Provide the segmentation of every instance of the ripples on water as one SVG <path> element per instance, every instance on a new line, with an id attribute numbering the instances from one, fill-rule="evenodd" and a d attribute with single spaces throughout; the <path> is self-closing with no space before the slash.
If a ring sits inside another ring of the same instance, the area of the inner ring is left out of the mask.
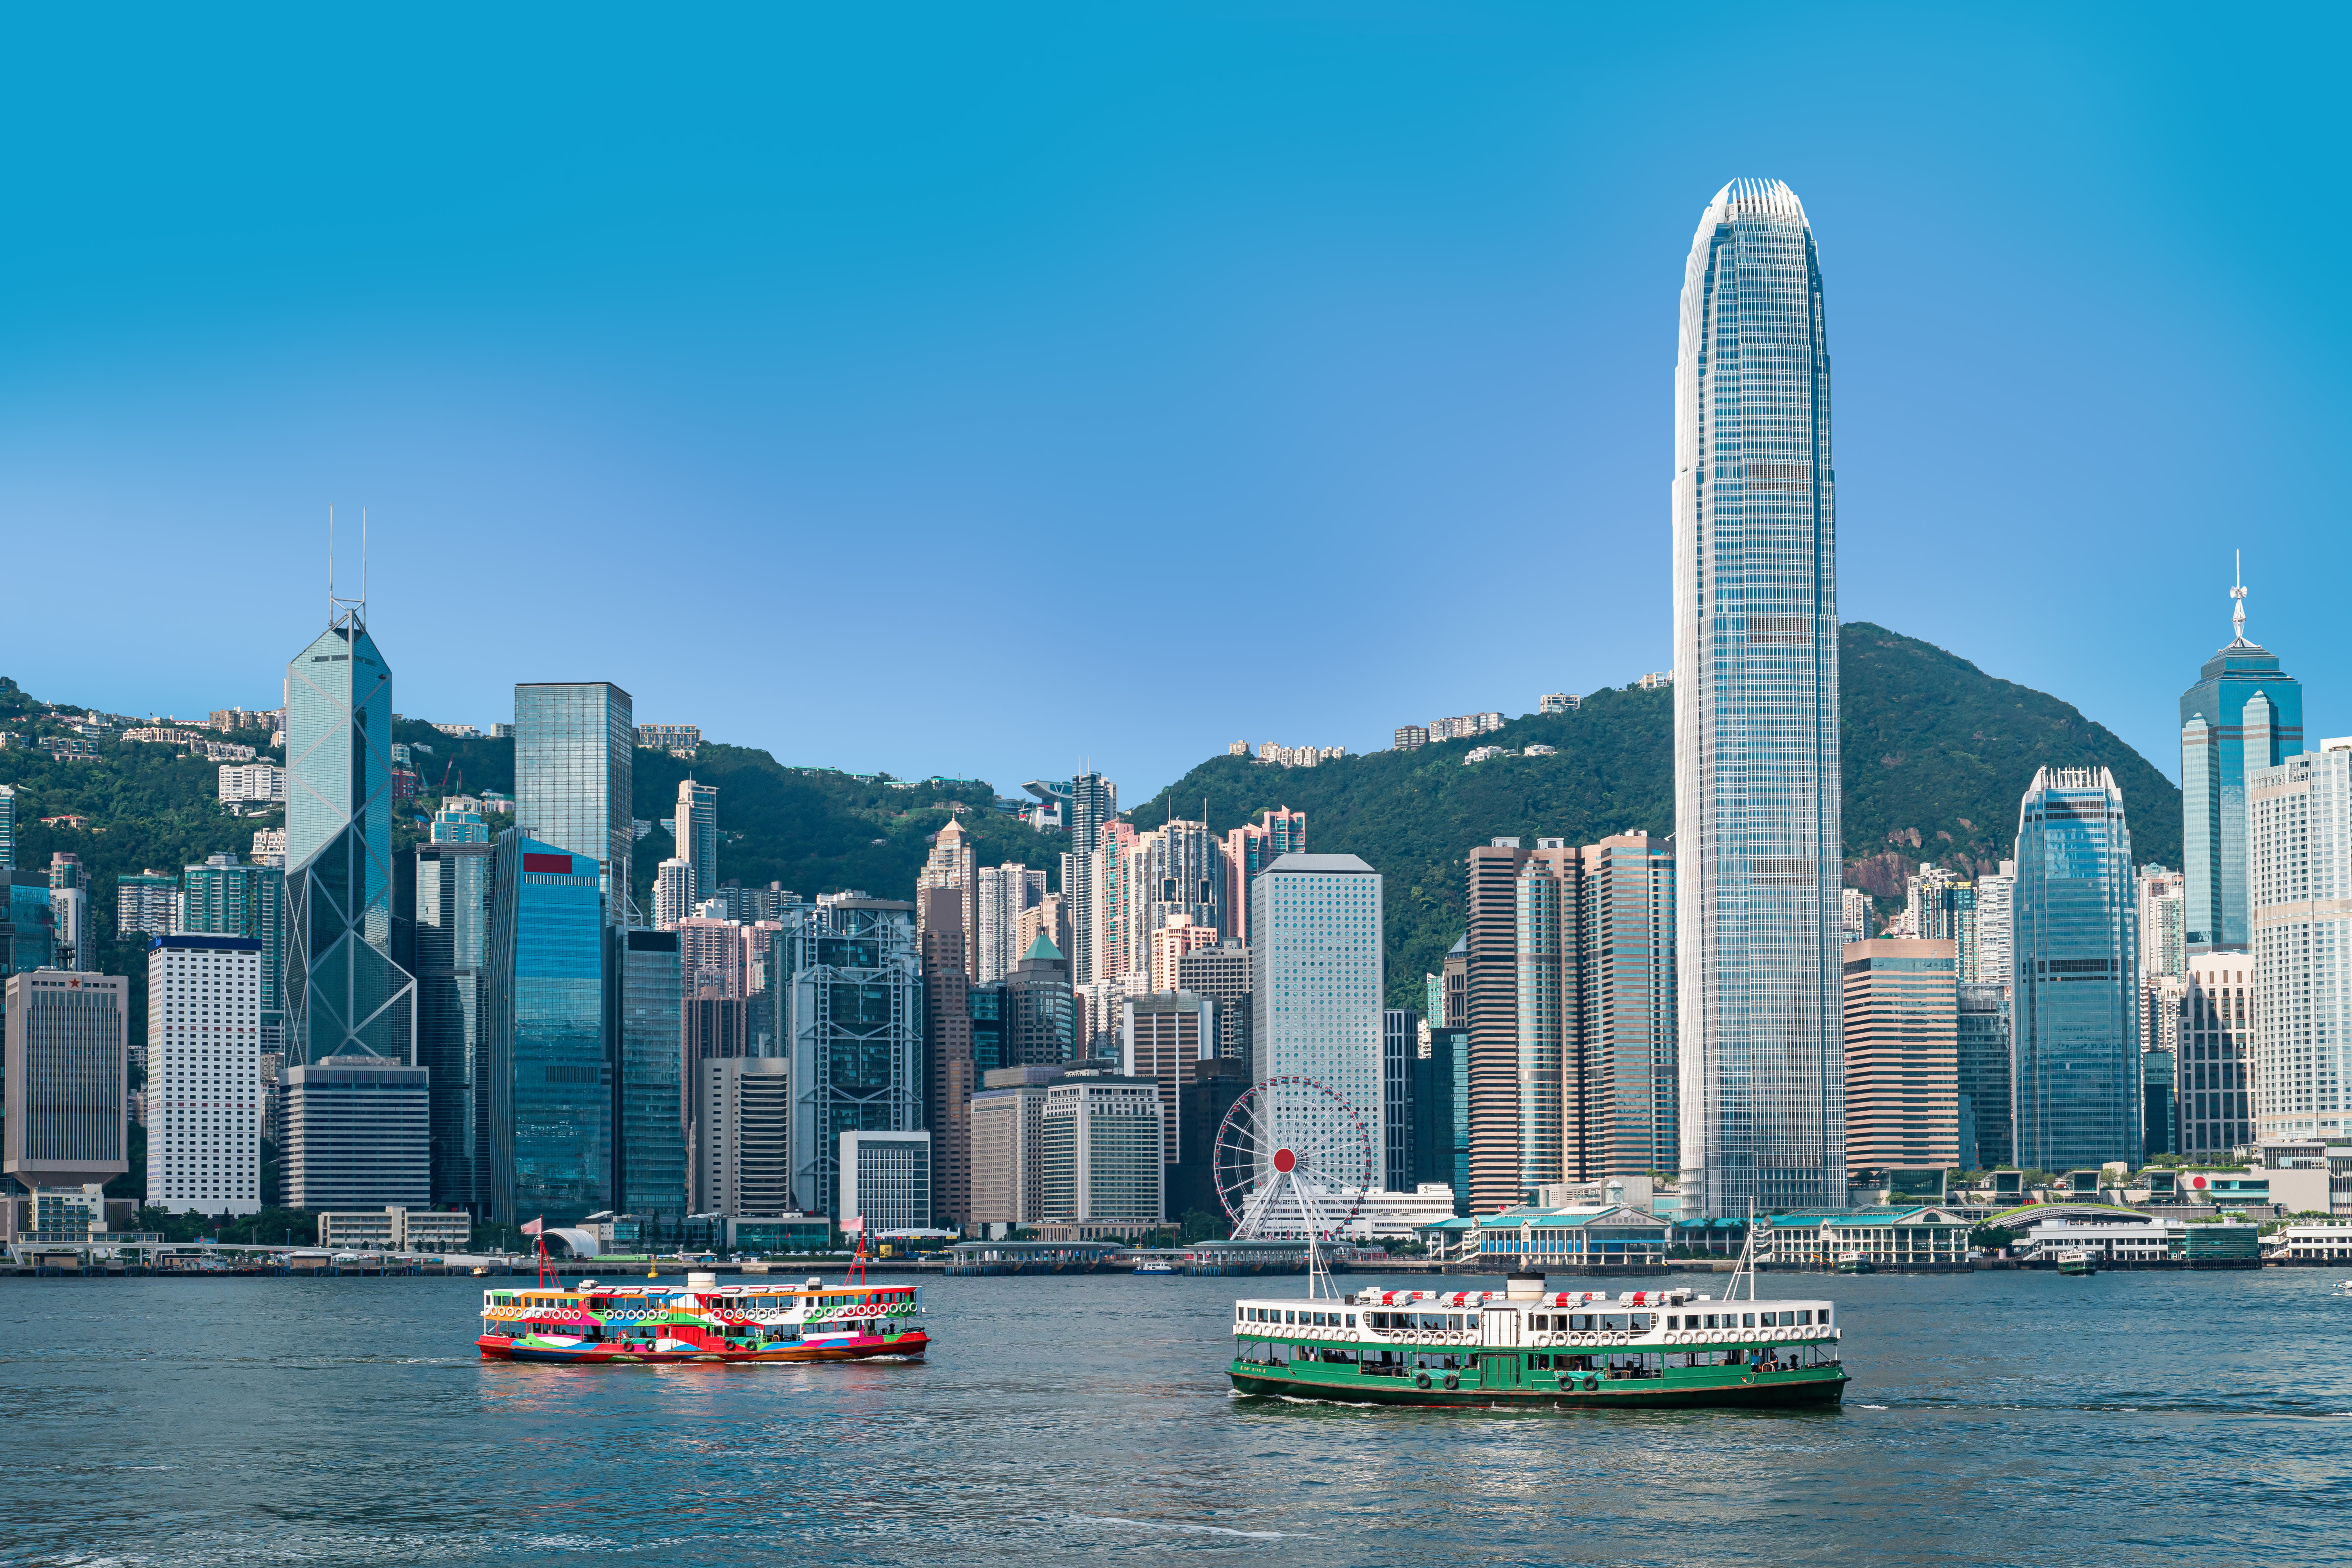
<path id="1" fill-rule="evenodd" d="M 2326 1270 L 1764 1280 L 1767 1297 L 1832 1293 L 1843 1305 L 1850 1402 L 1840 1411 L 1538 1415 L 1373 1409 L 1232 1397 L 1222 1371 L 1235 1293 L 1297 1293 L 1300 1283 L 1126 1278 L 940 1280 L 924 1287 L 940 1347 L 927 1364 L 596 1370 L 482 1363 L 470 1353 L 479 1285 L 469 1279 L 0 1281 L 12 1328 L 0 1363 L 11 1463 L 0 1502 L 0 1563 L 50 1564 L 535 1563 L 606 1557 L 674 1564 L 756 1562 L 994 1562 L 1118 1555 L 1280 1563 L 2147 1563 L 2340 1561 L 2352 1479 L 2352 1308 Z"/>

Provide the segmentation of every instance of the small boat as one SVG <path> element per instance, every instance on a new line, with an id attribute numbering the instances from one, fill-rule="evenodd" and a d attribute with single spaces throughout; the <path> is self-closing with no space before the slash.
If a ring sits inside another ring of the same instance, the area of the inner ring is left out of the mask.
<path id="1" fill-rule="evenodd" d="M 1837 1271 L 1843 1274 L 1869 1274 L 1874 1272 L 1874 1266 L 1868 1257 L 1857 1251 L 1851 1251 L 1840 1255 L 1837 1263 Z"/>
<path id="2" fill-rule="evenodd" d="M 472 1277 L 488 1277 L 491 1270 L 485 1265 L 476 1265 L 470 1270 Z"/>
<path id="3" fill-rule="evenodd" d="M 2080 1249 L 2068 1249 L 2058 1253 L 2056 1260 L 2057 1272 L 2062 1275 L 2077 1276 L 2089 1276 L 2096 1273 L 2095 1257 L 2090 1251 Z"/>
<path id="4" fill-rule="evenodd" d="M 1178 1277 L 1181 1271 L 1170 1260 L 1154 1258 L 1139 1261 L 1132 1271 L 1136 1276 L 1170 1277 Z"/>

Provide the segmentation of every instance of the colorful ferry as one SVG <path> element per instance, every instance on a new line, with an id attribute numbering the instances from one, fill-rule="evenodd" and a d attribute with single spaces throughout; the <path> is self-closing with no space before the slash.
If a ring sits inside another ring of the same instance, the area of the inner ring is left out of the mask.
<path id="1" fill-rule="evenodd" d="M 1238 1393 L 1370 1404 L 1558 1409 L 1676 1406 L 1778 1406 L 1837 1404 L 1848 1380 L 1839 1359 L 1840 1327 L 1831 1300 L 1716 1300 L 1681 1289 L 1620 1293 L 1547 1292 L 1540 1274 L 1511 1275 L 1506 1291 L 1377 1291 L 1333 1297 L 1236 1301 L 1231 1379 Z"/>
<path id="2" fill-rule="evenodd" d="M 922 1356 L 929 1347 L 919 1288 L 909 1285 L 826 1284 L 813 1276 L 799 1289 L 763 1284 L 719 1286 L 715 1273 L 693 1272 L 682 1289 L 654 1284 L 624 1286 L 583 1279 L 569 1287 L 551 1284 L 484 1290 L 479 1350 L 486 1359 L 558 1363 L 785 1363 Z"/>

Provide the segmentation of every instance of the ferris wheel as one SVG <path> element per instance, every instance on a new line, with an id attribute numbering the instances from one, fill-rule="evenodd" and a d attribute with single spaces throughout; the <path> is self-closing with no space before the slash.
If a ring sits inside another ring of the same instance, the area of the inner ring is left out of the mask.
<path id="1" fill-rule="evenodd" d="M 1213 1148 L 1213 1175 L 1236 1240 L 1297 1238 L 1326 1241 L 1344 1233 L 1360 1213 L 1374 1181 L 1373 1143 L 1365 1120 L 1345 1098 L 1320 1081 L 1286 1074 L 1257 1084 L 1236 1101 L 1219 1126 Z"/>

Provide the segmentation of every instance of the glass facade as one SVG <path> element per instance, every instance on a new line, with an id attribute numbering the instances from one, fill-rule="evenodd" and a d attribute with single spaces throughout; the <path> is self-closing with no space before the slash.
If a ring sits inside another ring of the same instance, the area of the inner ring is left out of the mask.
<path id="1" fill-rule="evenodd" d="M 390 743 L 392 677 L 356 609 L 348 609 L 288 667 L 287 812 L 287 948 L 284 996 L 288 1058 L 298 1063 L 357 1053 L 414 1062 L 415 999 L 413 981 L 393 958 Z"/>
<path id="2" fill-rule="evenodd" d="M 490 879 L 487 984 L 489 1150 L 487 1208 L 490 1218 L 508 1225 L 537 1217 L 568 1225 L 612 1205 L 613 1096 L 605 1047 L 603 899 L 598 863 L 509 828 L 498 838 Z"/>
<path id="3" fill-rule="evenodd" d="M 182 931 L 250 937 L 261 942 L 260 985 L 264 1049 L 278 1049 L 284 1009 L 283 991 L 288 944 L 287 874 L 280 867 L 233 863 L 233 857 L 221 857 L 205 865 L 185 867 L 182 872 Z"/>
<path id="4" fill-rule="evenodd" d="M 923 997 L 912 903 L 842 897 L 787 911 L 784 926 L 792 954 L 789 1035 L 794 1091 L 791 1149 L 794 1198 L 803 1212 L 840 1216 L 837 1151 L 845 1131 L 901 1132 L 925 1130 L 926 1087 L 922 1045 Z"/>
<path id="5" fill-rule="evenodd" d="M 2300 684 L 2284 673 L 2280 658 L 2243 638 L 2242 607 L 2236 638 L 2202 665 L 2200 679 L 2180 695 L 2184 863 L 2184 945 L 2187 952 L 2245 949 L 2250 945 L 2247 787 L 2250 773 L 2274 767 L 2304 749 Z"/>
<path id="6" fill-rule="evenodd" d="M 416 853 L 415 945 L 418 1002 L 418 1064 L 430 1070 L 429 1121 L 431 1190 L 434 1206 L 480 1213 L 485 1200 L 488 1083 L 483 1054 L 488 886 L 492 865 L 492 848 L 482 842 L 446 841 L 421 847 Z"/>
<path id="7" fill-rule="evenodd" d="M 1381 1028 L 1384 964 L 1381 876 L 1358 856 L 1291 854 L 1277 858 L 1252 885 L 1254 1079 L 1258 1082 L 1286 1075 L 1303 1076 L 1338 1093 L 1358 1113 L 1369 1136 L 1365 1163 L 1376 1180 L 1386 1146 Z"/>
<path id="8" fill-rule="evenodd" d="M 1723 1216 L 1760 1209 L 1813 1209 L 1844 1203 L 1840 942 L 1841 816 L 1834 504 L 1828 361 L 1817 251 L 1801 203 L 1783 183 L 1741 180 L 1723 187 L 1702 215 L 1685 268 L 1675 387 L 1675 535 L 1677 925 L 1685 936 L 1677 958 L 1681 1191 L 1686 1214 Z"/>
<path id="9" fill-rule="evenodd" d="M 2014 1164 L 2011 1123 L 2009 986 L 2005 984 L 1961 982 L 1958 989 L 1957 1041 L 1960 1120 L 1959 1163 L 1966 1169 L 1990 1169 Z"/>
<path id="10" fill-rule="evenodd" d="M 676 932 L 631 928 L 612 933 L 619 951 L 614 971 L 620 987 L 615 1007 L 619 1028 L 618 1168 L 621 1209 L 667 1227 L 681 1222 L 687 1210 L 688 1159 L 682 1117 L 681 991 L 679 942 Z"/>
<path id="11" fill-rule="evenodd" d="M 1426 1053 L 1414 1060 L 1412 1089 L 1414 1184 L 1443 1183 L 1454 1191 L 1455 1215 L 1465 1215 L 1469 1206 L 1469 1029 L 1432 1026 Z"/>
<path id="12" fill-rule="evenodd" d="M 544 844 L 598 862 L 607 895 L 607 924 L 625 925 L 634 834 L 632 803 L 635 734 L 632 696 L 608 682 L 519 684 L 515 689 L 516 826 Z"/>
<path id="13" fill-rule="evenodd" d="M 2023 798 L 2015 849 L 2012 1121 L 2016 1163 L 2054 1173 L 2115 1161 L 2137 1162 L 2143 1153 L 2135 879 L 2123 800 L 2108 770 L 2043 768 Z"/>

